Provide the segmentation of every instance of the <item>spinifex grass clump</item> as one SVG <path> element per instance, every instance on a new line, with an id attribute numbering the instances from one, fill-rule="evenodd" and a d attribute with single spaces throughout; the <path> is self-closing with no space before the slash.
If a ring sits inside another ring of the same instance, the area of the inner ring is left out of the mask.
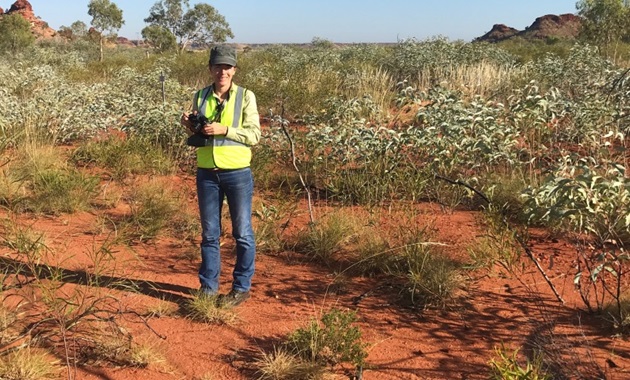
<path id="1" fill-rule="evenodd" d="M 393 160 L 385 154 L 381 156 L 376 155 L 366 163 L 352 169 L 337 167 L 332 163 L 328 163 L 323 181 L 326 185 L 326 191 L 330 198 L 348 205 L 362 205 L 368 207 L 376 207 L 402 200 L 411 200 L 415 201 L 426 197 L 426 190 L 428 179 L 427 173 L 417 171 L 413 166 L 398 162 L 399 158 Z"/>
<path id="2" fill-rule="evenodd" d="M 39 142 L 30 141 L 15 152 L 15 158 L 7 163 L 6 167 L 0 172 L 0 201 L 11 209 L 17 211 L 30 211 L 49 214 L 71 213 L 91 208 L 91 199 L 96 195 L 99 179 L 96 177 L 67 166 L 63 155 L 51 146 L 42 146 Z"/>
<path id="3" fill-rule="evenodd" d="M 97 188 L 99 181 L 98 177 L 92 176 L 81 172 L 77 170 L 49 170 L 37 174 L 33 179 L 31 184 L 32 188 L 32 195 L 29 208 L 37 212 L 41 212 L 50 214 L 67 213 L 73 213 L 77 211 L 88 210 L 91 206 L 91 201 L 97 193 Z"/>
<path id="4" fill-rule="evenodd" d="M 22 226 L 12 219 L 6 219 L 0 222 L 0 231 L 2 232 L 2 236 L 0 239 L 0 245 L 3 245 L 11 249 L 20 254 L 38 255 L 41 250 L 47 249 L 46 243 L 46 239 L 43 232 L 38 232 L 29 226 Z"/>
<path id="5" fill-rule="evenodd" d="M 407 278 L 412 303 L 418 303 L 424 305 L 443 305 L 449 301 L 453 296 L 456 289 L 459 284 L 459 275 L 457 271 L 457 265 L 450 259 L 434 252 L 421 245 L 408 245 L 404 250 L 403 256 L 406 264 L 409 270 Z"/>
<path id="6" fill-rule="evenodd" d="M 261 379 L 276 380 L 309 379 L 323 379 L 330 374 L 330 369 L 342 364 L 351 364 L 360 370 L 364 366 L 367 355 L 366 344 L 361 342 L 361 330 L 354 324 L 357 320 L 356 313 L 349 311 L 342 311 L 338 309 L 332 309 L 322 316 L 320 320 L 313 319 L 307 325 L 292 332 L 281 346 L 275 348 L 273 352 L 263 352 L 261 357 L 256 364 Z"/>
<path id="7" fill-rule="evenodd" d="M 149 341 L 141 342 L 135 342 L 130 335 L 110 335 L 109 336 L 97 337 L 89 348 L 82 351 L 80 359 L 84 362 L 98 365 L 107 364 L 113 364 L 118 366 L 144 368 L 154 365 L 164 364 L 166 360 L 158 343 L 154 343 Z"/>
<path id="8" fill-rule="evenodd" d="M 492 211 L 505 216 L 509 220 L 517 223 L 526 221 L 525 208 L 525 200 L 521 194 L 528 186 L 531 182 L 535 182 L 536 178 L 527 178 L 527 175 L 521 171 L 511 170 L 498 170 L 485 176 L 479 180 L 483 185 L 482 191 L 487 195 L 492 204 Z M 487 208 L 486 204 L 480 203 L 485 207 Z"/>
<path id="9" fill-rule="evenodd" d="M 486 212 L 482 214 L 483 218 L 479 221 L 483 223 L 487 231 L 484 235 L 478 237 L 473 241 L 468 250 L 471 261 L 468 265 L 469 268 L 483 268 L 490 269 L 495 264 L 499 264 L 512 275 L 519 276 L 518 270 L 522 268 L 523 263 L 521 260 L 522 247 L 520 247 L 518 241 L 519 231 L 511 228 L 505 223 L 506 217 L 511 216 L 505 212 L 506 208 L 500 208 L 497 210 L 492 203 L 486 208 Z"/>
<path id="10" fill-rule="evenodd" d="M 7 192 L 4 197 L 4 203 L 16 211 L 30 211 L 48 214 L 73 213 L 79 211 L 91 209 L 91 201 L 97 193 L 98 178 L 73 169 L 46 169 L 33 174 L 31 178 L 22 178 L 18 183 L 22 190 L 5 188 Z"/>
<path id="11" fill-rule="evenodd" d="M 186 314 L 193 320 L 200 322 L 218 324 L 228 324 L 232 322 L 236 319 L 236 315 L 234 311 L 228 308 L 221 307 L 217 302 L 218 295 L 208 295 L 201 292 L 196 292 L 186 305 Z"/>
<path id="12" fill-rule="evenodd" d="M 35 380 L 58 379 L 62 369 L 59 365 L 59 360 L 55 359 L 52 355 L 47 354 L 43 351 L 27 347 L 15 351 L 7 354 L 0 357 L 0 378 L 10 380 Z"/>
<path id="13" fill-rule="evenodd" d="M 146 240 L 154 238 L 162 231 L 167 228 L 171 228 L 179 212 L 184 206 L 181 200 L 169 185 L 162 181 L 152 181 L 141 185 L 135 189 L 130 202 L 131 208 L 131 213 L 125 222 L 125 226 L 131 237 L 140 240 Z"/>
<path id="14" fill-rule="evenodd" d="M 347 240 L 354 234 L 355 228 L 355 224 L 353 219 L 347 215 L 342 213 L 336 213 L 330 215 L 320 223 L 311 226 L 299 235 L 296 250 L 325 263 L 330 263 L 334 255 L 340 248 L 342 243 Z"/>
<path id="15" fill-rule="evenodd" d="M 113 179 L 121 179 L 136 174 L 168 174 L 174 171 L 175 165 L 162 148 L 153 144 L 146 139 L 137 137 L 127 138 L 119 133 L 102 141 L 87 141 L 74 151 L 71 158 L 75 162 L 80 165 L 94 164 L 109 171 Z"/>
<path id="16" fill-rule="evenodd" d="M 396 259 L 396 251 L 390 247 L 390 243 L 387 239 L 379 235 L 376 230 L 370 230 L 360 236 L 358 242 L 355 253 L 355 262 L 350 268 L 352 272 L 368 276 L 388 273 Z"/>
<path id="17" fill-rule="evenodd" d="M 287 208 L 294 207 L 286 203 L 277 202 L 277 208 L 275 205 L 262 203 L 259 208 L 254 211 L 255 220 L 254 225 L 258 251 L 263 252 L 277 252 L 283 250 L 286 243 L 281 235 L 285 229 L 282 225 L 285 218 L 288 218 L 292 211 Z"/>
<path id="18" fill-rule="evenodd" d="M 495 357 L 490 362 L 490 380 L 550 380 L 554 377 L 547 372 L 540 353 L 536 353 L 533 360 L 526 359 L 524 366 L 518 361 L 518 349 L 512 351 L 502 346 L 495 349 Z"/>
<path id="19" fill-rule="evenodd" d="M 8 170 L 3 170 L 0 167 L 0 206 L 10 206 L 19 204 L 25 195 L 25 189 L 21 186 L 20 181 L 20 177 L 18 173 L 13 173 Z"/>
<path id="20" fill-rule="evenodd" d="M 22 331 L 25 327 L 23 322 L 18 320 L 23 317 L 22 313 L 17 307 L 13 308 L 8 307 L 4 304 L 0 304 L 0 345 L 4 346 L 9 345 L 13 342 L 20 339 L 22 335 Z M 4 291 L 4 280 L 2 284 L 2 291 Z M 7 294 L 0 292 L 4 297 Z M 3 277 L 7 276 L 6 272 Z"/>
<path id="21" fill-rule="evenodd" d="M 445 306 L 454 296 L 456 290 L 461 282 L 459 271 L 460 264 L 445 255 L 439 248 L 440 244 L 430 241 L 426 229 L 412 228 L 403 232 L 402 241 L 403 245 L 399 248 L 395 262 L 391 268 L 391 273 L 402 280 L 413 305 L 429 306 Z"/>
<path id="22" fill-rule="evenodd" d="M 291 352 L 286 348 L 275 348 L 273 352 L 262 352 L 261 357 L 257 360 L 255 364 L 258 369 L 259 380 L 284 380 L 307 379 L 326 379 L 325 375 L 328 373 L 320 364 L 303 360 Z"/>

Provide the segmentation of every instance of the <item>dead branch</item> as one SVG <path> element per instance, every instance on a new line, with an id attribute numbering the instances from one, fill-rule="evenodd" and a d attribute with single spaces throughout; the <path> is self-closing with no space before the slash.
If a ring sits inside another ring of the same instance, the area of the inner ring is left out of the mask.
<path id="1" fill-rule="evenodd" d="M 558 292 L 543 268 L 535 257 L 531 249 L 529 248 L 524 239 L 518 231 L 514 229 L 503 213 L 501 215 L 502 222 L 509 230 L 514 232 L 515 239 L 529 258 L 536 266 L 538 270 L 547 283 L 560 303 L 564 304 L 565 302 Z M 465 187 L 472 191 L 482 199 L 489 205 L 492 204 L 491 200 L 483 193 L 465 182 L 458 180 L 454 180 L 435 174 L 435 178 L 442 180 L 451 184 Z"/>
<path id="2" fill-rule="evenodd" d="M 300 182 L 307 195 L 309 215 L 311 224 L 315 223 L 312 207 L 312 201 L 311 194 L 310 190 L 306 184 L 300 171 L 297 165 L 297 160 L 295 152 L 295 145 L 293 140 L 288 132 L 287 127 L 288 121 L 284 118 L 284 114 L 285 110 L 283 104 L 281 111 L 279 123 L 282 130 L 289 142 L 292 161 L 292 164 L 297 173 L 299 177 Z"/>

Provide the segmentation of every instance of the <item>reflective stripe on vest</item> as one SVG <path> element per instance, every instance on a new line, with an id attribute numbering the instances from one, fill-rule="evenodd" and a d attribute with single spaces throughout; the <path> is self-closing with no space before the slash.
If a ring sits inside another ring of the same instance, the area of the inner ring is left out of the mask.
<path id="1" fill-rule="evenodd" d="M 251 151 L 248 145 L 220 136 L 213 136 L 211 146 L 203 147 L 197 149 L 197 156 L 198 166 L 204 168 L 212 168 L 216 167 L 226 169 L 233 169 L 247 167 L 250 165 L 251 157 Z M 236 129 L 241 128 L 244 104 L 244 99 L 245 89 L 239 86 L 233 84 L 234 89 L 231 89 L 230 96 L 227 100 L 221 114 L 221 123 L 232 129 Z M 199 112 L 213 121 L 217 107 L 216 99 L 213 94 L 213 87 L 210 86 L 198 92 L 197 100 Z"/>

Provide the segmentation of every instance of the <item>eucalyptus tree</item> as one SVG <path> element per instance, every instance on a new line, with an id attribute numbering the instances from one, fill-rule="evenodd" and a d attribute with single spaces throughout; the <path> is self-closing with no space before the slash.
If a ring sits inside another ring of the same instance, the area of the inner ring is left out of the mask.
<path id="1" fill-rule="evenodd" d="M 606 49 L 612 49 L 613 57 L 616 56 L 618 44 L 621 42 L 630 40 L 630 0 L 580 0 L 576 5 L 579 15 L 583 17 L 583 21 L 580 33 L 582 38 Z"/>
<path id="2" fill-rule="evenodd" d="M 156 51 L 161 52 L 171 51 L 177 49 L 177 42 L 176 38 L 169 30 L 162 26 L 156 25 L 152 25 L 145 27 L 142 31 L 142 36 L 146 42 L 152 46 Z"/>
<path id="3" fill-rule="evenodd" d="M 9 14 L 0 18 L 0 51 L 6 51 L 17 52 L 31 45 L 35 39 L 31 31 L 30 23 L 19 14 Z"/>
<path id="4" fill-rule="evenodd" d="M 167 30 L 176 38 L 180 53 L 192 44 L 207 46 L 213 43 L 221 42 L 225 42 L 228 37 L 234 37 L 229 25 L 225 19 L 215 8 L 208 4 L 203 3 L 197 4 L 190 8 L 188 0 L 162 0 L 155 3 L 150 10 L 150 14 L 144 21 L 152 26 L 158 26 Z"/>
<path id="5" fill-rule="evenodd" d="M 118 6 L 108 0 L 90 0 L 88 7 L 88 13 L 92 18 L 91 25 L 99 34 L 100 61 L 103 61 L 103 46 L 104 40 L 108 36 L 104 33 L 109 32 L 109 35 L 114 35 L 116 31 L 120 29 L 124 23 L 122 10 L 118 8 Z"/>
<path id="6" fill-rule="evenodd" d="M 88 29 L 86 24 L 82 21 L 78 20 L 74 22 L 68 27 L 66 26 L 61 26 L 58 31 L 61 36 L 71 40 L 74 40 L 86 37 L 88 33 Z"/>

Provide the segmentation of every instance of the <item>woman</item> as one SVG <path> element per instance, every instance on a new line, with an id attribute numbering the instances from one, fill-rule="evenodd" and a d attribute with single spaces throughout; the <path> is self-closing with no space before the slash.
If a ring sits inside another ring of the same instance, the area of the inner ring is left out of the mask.
<path id="1" fill-rule="evenodd" d="M 232 223 L 232 234 L 236 242 L 236 261 L 233 271 L 232 290 L 217 298 L 222 306 L 236 306 L 248 299 L 254 272 L 256 251 L 254 234 L 251 222 L 253 189 L 253 180 L 250 168 L 251 154 L 250 147 L 259 141 L 261 132 L 258 112 L 254 93 L 233 83 L 233 77 L 236 71 L 237 57 L 235 49 L 226 45 L 212 47 L 210 54 L 209 67 L 213 83 L 194 94 L 192 115 L 182 115 L 181 122 L 189 134 L 188 144 L 197 146 L 197 191 L 202 228 L 201 259 L 199 274 L 202 293 L 212 296 L 218 294 L 221 265 L 220 251 L 221 213 L 224 198 L 226 196 Z M 208 119 L 196 128 L 192 121 L 199 121 L 199 115 Z"/>

